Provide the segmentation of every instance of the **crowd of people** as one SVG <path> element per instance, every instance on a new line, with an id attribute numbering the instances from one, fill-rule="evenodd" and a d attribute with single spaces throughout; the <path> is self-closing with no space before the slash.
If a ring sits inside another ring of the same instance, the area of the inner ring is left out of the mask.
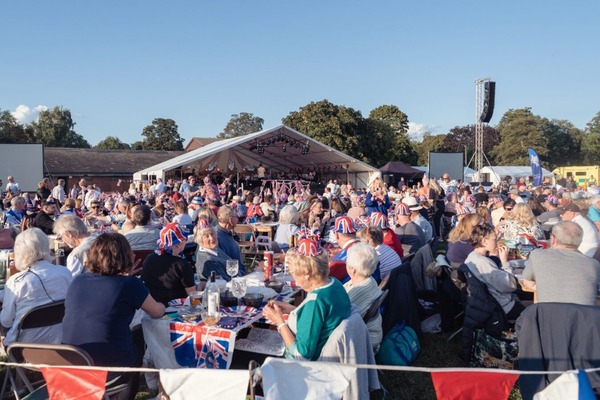
<path id="1" fill-rule="evenodd" d="M 510 320 L 517 318 L 528 304 L 518 297 L 519 284 L 508 262 L 511 249 L 530 246 L 545 248 L 532 251 L 524 266 L 522 286 L 538 292 L 538 301 L 595 304 L 600 275 L 599 250 L 600 194 L 583 195 L 560 185 L 534 187 L 521 178 L 513 186 L 471 187 L 444 174 L 439 180 L 426 177 L 416 186 L 389 187 L 378 177 L 366 188 L 355 188 L 347 182 L 330 180 L 321 194 L 305 188 L 283 195 L 264 186 L 252 191 L 238 189 L 228 177 L 217 185 L 209 175 L 173 181 L 131 184 L 125 193 L 107 193 L 83 179 L 69 190 L 60 179 L 55 187 L 49 178 L 39 183 L 37 193 L 23 193 L 12 176 L 3 190 L 3 235 L 14 242 L 16 272 L 7 280 L 0 320 L 6 331 L 5 346 L 14 341 L 15 324 L 31 307 L 65 298 L 66 315 L 61 326 L 31 330 L 26 341 L 73 344 L 84 348 L 99 366 L 141 366 L 142 346 L 128 327 L 139 308 L 152 317 L 161 317 L 169 300 L 183 298 L 203 284 L 213 271 L 228 281 L 227 260 L 237 260 L 241 277 L 257 266 L 247 265 L 239 244 L 248 238 L 236 235 L 236 225 L 267 221 L 277 223 L 271 249 L 284 253 L 290 275 L 308 295 L 298 308 L 282 302 L 269 303 L 263 315 L 275 323 L 286 345 L 286 355 L 294 359 L 317 360 L 333 330 L 356 309 L 363 317 L 388 281 L 391 273 L 426 244 L 434 249 L 447 241 L 446 256 L 453 272 L 464 264 L 484 284 Z M 52 247 L 49 237 L 69 247 L 64 269 L 48 262 Z M 372 347 L 376 353 L 383 338 L 381 316 L 367 323 Z M 196 244 L 192 253 L 186 250 L 190 244 Z"/>

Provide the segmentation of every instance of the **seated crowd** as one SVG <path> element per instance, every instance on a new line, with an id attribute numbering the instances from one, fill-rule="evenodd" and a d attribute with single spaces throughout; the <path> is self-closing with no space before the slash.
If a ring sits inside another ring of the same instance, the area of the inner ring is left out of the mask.
<path id="1" fill-rule="evenodd" d="M 252 271 L 239 244 L 249 238 L 238 235 L 236 227 L 260 221 L 277 223 L 270 249 L 284 253 L 289 272 L 307 296 L 297 308 L 283 302 L 268 303 L 262 314 L 276 324 L 285 344 L 287 357 L 303 360 L 319 360 L 329 337 L 355 310 L 362 317 L 381 294 L 394 271 L 426 245 L 434 249 L 446 239 L 449 274 L 464 266 L 483 283 L 509 320 L 516 319 L 528 304 L 521 299 L 518 283 L 509 261 L 509 248 L 526 245 L 550 247 L 532 251 L 524 266 L 522 287 L 537 291 L 537 301 L 595 304 L 600 275 L 599 251 L 600 195 L 590 197 L 589 202 L 572 200 L 569 191 L 548 187 L 528 190 L 526 185 L 508 190 L 475 188 L 453 181 L 445 173 L 440 181 L 425 178 L 415 189 L 387 187 L 378 177 L 365 189 L 355 189 L 347 183 L 329 182 L 322 195 L 305 190 L 288 196 L 263 188 L 255 192 L 237 190 L 228 178 L 218 185 L 205 175 L 200 185 L 194 175 L 181 182 L 157 180 L 156 185 L 132 185 L 126 193 L 105 193 L 83 180 L 71 189 L 51 187 L 51 181 L 42 181 L 36 195 L 21 193 L 11 178 L 4 201 L 4 227 L 0 240 L 4 248 L 15 248 L 15 270 L 6 283 L 0 321 L 5 330 L 5 347 L 15 341 L 15 326 L 23 315 L 34 306 L 65 299 L 65 315 L 62 325 L 31 330 L 18 341 L 73 344 L 86 350 L 98 366 L 142 366 L 143 342 L 129 328 L 138 309 L 153 318 L 161 318 L 170 300 L 183 298 L 203 284 L 213 271 L 227 281 L 226 261 L 238 260 L 240 277 Z M 48 234 L 69 247 L 64 268 L 50 263 L 51 244 Z M 382 316 L 369 320 L 367 326 L 373 352 L 377 352 L 383 337 Z M 569 285 L 562 279 L 569 275 Z"/>

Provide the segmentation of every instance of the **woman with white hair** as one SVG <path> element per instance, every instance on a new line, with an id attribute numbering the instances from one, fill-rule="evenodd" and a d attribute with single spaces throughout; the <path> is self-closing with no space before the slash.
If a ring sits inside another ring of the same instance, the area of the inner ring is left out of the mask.
<path id="1" fill-rule="evenodd" d="M 68 288 L 72 280 L 72 276 L 68 269 L 50 264 L 50 247 L 48 237 L 39 228 L 31 228 L 17 235 L 14 246 L 15 256 L 15 266 L 19 272 L 9 278 L 6 284 L 3 304 L 0 319 L 2 326 L 9 329 L 6 335 L 4 344 L 7 346 L 16 340 L 17 325 L 23 316 L 34 307 L 65 299 Z M 23 331 L 18 339 L 21 342 L 48 343 L 56 344 L 61 343 L 62 335 L 62 323 L 48 327 L 36 328 Z"/>
<path id="2" fill-rule="evenodd" d="M 358 243 L 348 249 L 348 255 L 346 265 L 350 281 L 346 282 L 344 286 L 352 303 L 359 309 L 361 317 L 364 317 L 371 305 L 382 293 L 375 279 L 371 276 L 375 270 L 379 261 L 378 255 L 373 247 L 365 243 Z M 382 319 L 380 314 L 375 318 L 367 323 L 372 346 L 373 346 L 375 353 L 378 349 L 383 337 L 382 328 Z"/>
<path id="3" fill-rule="evenodd" d="M 279 212 L 279 224 L 275 233 L 274 240 L 283 252 L 287 251 L 289 248 L 289 240 L 299 229 L 297 223 L 299 218 L 298 211 L 294 205 L 287 205 Z"/>
<path id="4" fill-rule="evenodd" d="M 227 261 L 232 258 L 219 248 L 219 243 L 216 229 L 206 218 L 199 218 L 196 230 L 194 234 L 194 240 L 198 245 L 196 256 L 196 271 L 199 277 L 203 279 L 208 279 L 213 271 L 224 279 L 229 281 L 231 278 L 227 273 L 226 267 Z M 240 266 L 239 275 L 243 275 L 243 266 Z"/>

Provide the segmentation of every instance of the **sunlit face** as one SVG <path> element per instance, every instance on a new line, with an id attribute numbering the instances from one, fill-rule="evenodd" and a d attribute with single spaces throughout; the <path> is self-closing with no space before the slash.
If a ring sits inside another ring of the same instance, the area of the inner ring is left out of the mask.
<path id="1" fill-rule="evenodd" d="M 202 247 L 203 247 L 210 250 L 214 250 L 218 247 L 218 243 L 216 231 L 212 229 L 207 229 L 201 236 L 201 243 Z"/>
<path id="2" fill-rule="evenodd" d="M 495 250 L 497 246 L 497 237 L 495 233 L 495 231 L 487 236 L 482 240 L 482 244 L 483 246 L 486 250 L 491 252 Z"/>
<path id="3" fill-rule="evenodd" d="M 317 214 L 321 214 L 323 210 L 323 207 L 321 202 L 316 202 L 311 208 L 313 213 L 319 215 Z"/>

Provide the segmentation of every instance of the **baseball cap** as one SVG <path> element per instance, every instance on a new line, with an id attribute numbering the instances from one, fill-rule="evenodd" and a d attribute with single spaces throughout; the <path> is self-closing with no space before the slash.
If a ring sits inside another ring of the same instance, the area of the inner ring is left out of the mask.
<path id="1" fill-rule="evenodd" d="M 376 226 L 382 229 L 383 230 L 389 229 L 389 225 L 388 220 L 386 215 L 380 212 L 373 212 L 370 217 L 370 221 L 371 225 Z"/>
<path id="2" fill-rule="evenodd" d="M 202 205 L 203 203 L 203 199 L 201 197 L 197 196 L 196 196 L 192 198 L 191 204 L 198 205 Z"/>
<path id="3" fill-rule="evenodd" d="M 335 223 L 335 232 L 345 234 L 352 234 L 356 233 L 356 231 L 353 225 L 353 221 L 349 217 L 345 216 L 341 216 L 336 218 Z"/>
<path id="4" fill-rule="evenodd" d="M 186 241 L 189 235 L 189 231 L 185 228 L 176 222 L 173 222 L 166 225 L 160 232 L 160 237 L 157 242 L 158 246 L 162 249 L 166 247 L 170 247 Z"/>

